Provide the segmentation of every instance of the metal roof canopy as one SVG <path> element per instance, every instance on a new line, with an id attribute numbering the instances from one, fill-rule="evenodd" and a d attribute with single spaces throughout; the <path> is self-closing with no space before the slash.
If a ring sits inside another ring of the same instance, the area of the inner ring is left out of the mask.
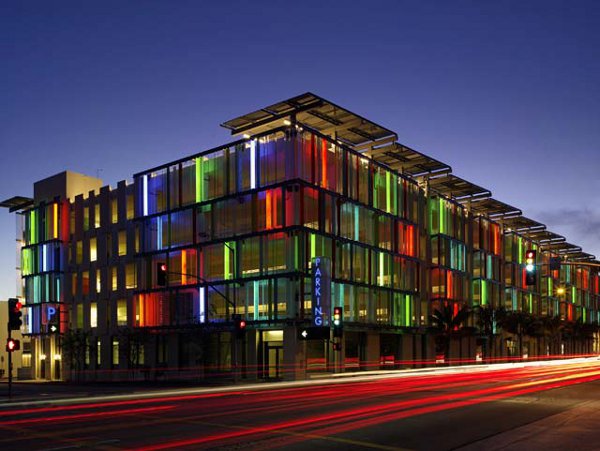
<path id="1" fill-rule="evenodd" d="M 399 172 L 416 178 L 425 175 L 430 174 L 449 173 L 453 169 L 448 165 L 413 149 L 396 142 L 390 144 L 377 146 L 370 146 L 366 149 L 364 149 L 364 153 L 375 160 L 384 164 Z"/>
<path id="2" fill-rule="evenodd" d="M 396 133 L 309 92 L 224 122 L 220 125 L 230 130 L 233 135 L 243 133 L 256 134 L 282 125 L 281 121 L 294 116 L 296 121 L 340 141 L 345 144 L 355 147 L 371 142 L 378 142 L 384 140 L 396 141 L 397 137 Z"/>
<path id="3" fill-rule="evenodd" d="M 575 252 L 565 254 L 568 256 L 568 261 L 585 261 L 590 262 L 595 261 L 596 257 L 594 255 L 590 254 L 580 251 L 581 252 L 577 252 L 573 251 Z"/>
<path id="4" fill-rule="evenodd" d="M 463 201 L 468 207 L 472 213 L 487 216 L 491 219 L 502 219 L 522 215 L 522 211 L 512 206 L 491 197 L 489 198 L 481 198 L 473 200 L 466 199 Z"/>
<path id="5" fill-rule="evenodd" d="M 540 243 L 540 245 L 545 246 L 551 244 L 561 243 L 566 241 L 566 238 L 561 235 L 555 233 L 547 230 L 534 230 L 527 234 L 528 238 L 529 238 Z"/>
<path id="6" fill-rule="evenodd" d="M 563 256 L 570 253 L 577 253 L 582 251 L 581 247 L 567 242 L 561 242 L 559 243 L 554 243 L 544 246 L 545 250 L 550 250 Z"/>
<path id="7" fill-rule="evenodd" d="M 0 203 L 0 207 L 5 208 L 9 208 L 10 213 L 28 208 L 28 207 L 32 206 L 34 202 L 32 198 L 25 197 L 21 196 L 14 196 L 1 202 Z"/>
<path id="8" fill-rule="evenodd" d="M 527 232 L 535 232 L 545 230 L 546 226 L 543 224 L 528 218 L 524 216 L 516 216 L 508 218 L 502 219 L 501 218 L 500 222 L 512 231 L 523 234 Z"/>
<path id="9" fill-rule="evenodd" d="M 457 200 L 461 200 L 490 197 L 491 193 L 490 191 L 456 176 L 452 174 L 446 174 L 433 177 L 427 179 L 430 189 L 450 198 Z"/>

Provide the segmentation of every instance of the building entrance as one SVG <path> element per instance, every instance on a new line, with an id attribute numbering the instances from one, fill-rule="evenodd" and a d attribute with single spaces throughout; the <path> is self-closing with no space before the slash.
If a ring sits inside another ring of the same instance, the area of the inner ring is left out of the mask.
<path id="1" fill-rule="evenodd" d="M 279 379 L 283 377 L 283 330 L 277 330 L 273 331 L 262 331 L 262 354 L 263 368 L 262 373 L 264 378 L 273 379 Z"/>

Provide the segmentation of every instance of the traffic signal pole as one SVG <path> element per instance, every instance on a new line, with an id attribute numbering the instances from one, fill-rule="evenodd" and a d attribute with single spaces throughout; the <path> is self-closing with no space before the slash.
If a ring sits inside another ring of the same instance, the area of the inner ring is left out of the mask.
<path id="1" fill-rule="evenodd" d="M 10 399 L 12 395 L 12 356 L 13 352 L 11 351 L 9 352 L 8 353 L 8 398 Z M 8 340 L 12 339 L 11 334 L 11 329 L 10 324 L 7 324 L 8 332 Z"/>

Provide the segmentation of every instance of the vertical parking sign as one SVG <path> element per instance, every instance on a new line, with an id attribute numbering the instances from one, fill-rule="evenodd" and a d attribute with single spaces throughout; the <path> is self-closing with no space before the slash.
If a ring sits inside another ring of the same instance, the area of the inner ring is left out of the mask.
<path id="1" fill-rule="evenodd" d="M 323 257 L 316 257 L 312 259 L 312 300 L 313 326 L 326 326 L 326 318 L 322 312 L 330 312 L 331 298 L 331 262 L 329 258 Z"/>

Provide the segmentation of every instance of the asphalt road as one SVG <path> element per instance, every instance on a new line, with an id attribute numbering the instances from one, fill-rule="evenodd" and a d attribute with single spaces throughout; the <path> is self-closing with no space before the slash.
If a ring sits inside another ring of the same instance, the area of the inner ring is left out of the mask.
<path id="1" fill-rule="evenodd" d="M 0 450 L 134 449 L 141 450 L 183 449 L 252 450 L 275 449 L 316 451 L 334 449 L 434 450 L 553 449 L 600 449 L 600 362 L 589 360 L 584 362 L 542 366 L 502 367 L 491 371 L 478 368 L 430 373 L 398 374 L 364 378 L 342 378 L 297 384 L 276 384 L 238 387 L 227 389 L 180 390 L 142 395 L 20 403 L 0 406 Z"/>

